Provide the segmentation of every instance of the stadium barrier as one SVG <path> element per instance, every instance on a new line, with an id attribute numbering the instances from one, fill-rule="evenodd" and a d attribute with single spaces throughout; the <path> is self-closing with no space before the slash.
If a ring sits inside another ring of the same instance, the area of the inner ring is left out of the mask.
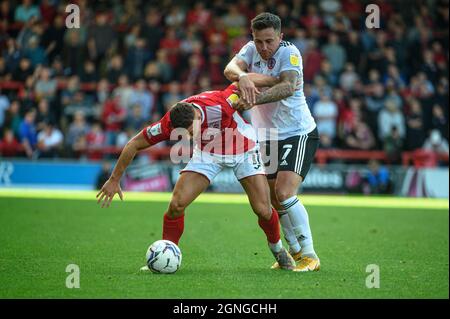
<path id="1" fill-rule="evenodd" d="M 448 198 L 449 190 L 448 186 L 449 172 L 448 167 L 422 168 L 398 166 L 385 166 L 388 177 L 387 185 L 374 187 L 369 182 L 368 175 L 370 171 L 366 165 L 356 164 L 328 164 L 313 166 L 299 192 L 303 193 L 354 194 L 394 194 L 399 196 Z M 29 188 L 69 189 L 90 190 L 95 189 L 102 172 L 102 162 L 96 161 L 40 161 L 12 160 L 2 159 L 0 163 L 0 187 Z M 122 180 L 122 186 L 125 191 L 142 191 L 153 192 L 172 191 L 184 164 L 175 164 L 165 161 L 159 161 L 151 162 L 146 156 L 140 156 L 127 170 Z M 232 169 L 227 168 L 220 172 L 211 184 L 207 191 L 222 193 L 242 193 L 243 189 L 235 177 Z"/>

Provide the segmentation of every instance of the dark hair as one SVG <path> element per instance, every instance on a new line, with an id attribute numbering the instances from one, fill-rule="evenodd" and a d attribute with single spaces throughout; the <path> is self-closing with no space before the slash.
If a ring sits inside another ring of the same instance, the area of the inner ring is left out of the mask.
<path id="1" fill-rule="evenodd" d="M 180 102 L 176 104 L 170 109 L 170 118 L 172 125 L 173 128 L 184 128 L 186 129 L 192 125 L 194 118 L 194 116 L 195 112 L 193 107 L 192 104 L 184 102 Z"/>
<path id="2" fill-rule="evenodd" d="M 258 14 L 256 17 L 251 20 L 251 27 L 252 31 L 259 30 L 261 30 L 269 28 L 273 28 L 276 32 L 281 32 L 281 19 L 276 15 L 271 13 L 265 12 Z"/>

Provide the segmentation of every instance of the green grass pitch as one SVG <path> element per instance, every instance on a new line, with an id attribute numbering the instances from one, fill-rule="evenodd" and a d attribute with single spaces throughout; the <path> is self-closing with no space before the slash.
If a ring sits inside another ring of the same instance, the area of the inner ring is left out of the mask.
<path id="1" fill-rule="evenodd" d="M 125 201 L 115 200 L 109 209 L 101 209 L 97 206 L 94 192 L 31 192 L 2 190 L 0 196 L 0 298 L 289 298 L 449 298 L 448 241 L 449 237 L 448 220 L 449 214 L 447 201 L 385 198 L 300 196 L 308 209 L 317 251 L 321 260 L 322 270 L 312 273 L 296 273 L 269 269 L 274 260 L 267 247 L 264 236 L 244 196 L 204 194 L 187 209 L 184 234 L 180 242 L 183 258 L 182 266 L 175 275 L 160 275 L 137 272 L 144 265 L 146 248 L 154 241 L 160 239 L 162 228 L 162 217 L 170 194 L 125 194 Z M 366 284 L 366 266 L 374 263 L 380 268 L 380 288 L 367 289 Z M 80 267 L 80 289 L 66 289 L 67 267 L 71 263 Z"/>

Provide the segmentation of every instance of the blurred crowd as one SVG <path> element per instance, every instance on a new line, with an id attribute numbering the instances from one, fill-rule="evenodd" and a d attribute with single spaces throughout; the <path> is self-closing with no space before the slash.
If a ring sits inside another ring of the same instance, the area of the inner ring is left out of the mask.
<path id="1" fill-rule="evenodd" d="M 202 91 L 223 88 L 228 84 L 222 73 L 225 65 L 251 37 L 250 20 L 260 12 L 268 11 L 281 16 L 284 39 L 296 45 L 303 56 L 304 89 L 308 104 L 316 120 L 321 137 L 321 147 L 360 150 L 385 150 L 393 162 L 399 161 L 403 150 L 431 149 L 448 154 L 448 56 L 449 0 L 326 0 L 260 1 L 240 0 L 184 1 L 168 0 L 148 1 L 138 0 L 72 1 L 80 7 L 80 28 L 66 28 L 66 8 L 70 1 L 50 0 L 1 1 L 0 7 L 0 148 L 2 156 L 53 157 L 82 157 L 87 147 L 120 147 L 148 123 L 156 121 L 177 101 Z M 365 7 L 370 3 L 380 7 L 380 28 L 367 29 Z M 105 155 L 100 152 L 89 153 L 91 159 L 102 159 Z"/>

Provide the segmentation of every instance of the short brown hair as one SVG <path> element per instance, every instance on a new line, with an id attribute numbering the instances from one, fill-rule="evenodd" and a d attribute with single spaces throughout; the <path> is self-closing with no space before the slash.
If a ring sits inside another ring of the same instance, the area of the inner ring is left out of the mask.
<path id="1" fill-rule="evenodd" d="M 276 15 L 268 12 L 259 13 L 256 17 L 251 20 L 251 27 L 252 31 L 259 30 L 261 30 L 269 28 L 273 28 L 276 32 L 281 32 L 281 19 Z"/>
<path id="2" fill-rule="evenodd" d="M 170 110 L 170 118 L 173 128 L 183 128 L 187 129 L 192 125 L 194 118 L 195 113 L 193 105 L 190 103 L 183 102 L 179 102 L 173 106 Z"/>

